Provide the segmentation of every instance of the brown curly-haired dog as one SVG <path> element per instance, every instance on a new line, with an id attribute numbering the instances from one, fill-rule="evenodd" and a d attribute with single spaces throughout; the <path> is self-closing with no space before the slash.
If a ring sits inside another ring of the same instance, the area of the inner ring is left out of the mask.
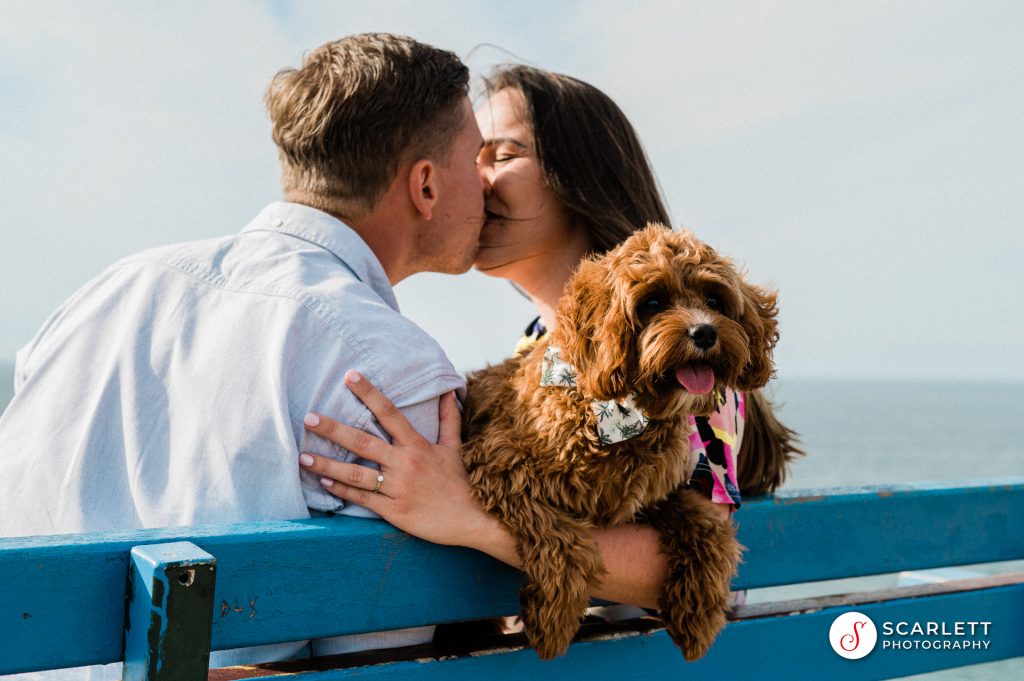
<path id="1" fill-rule="evenodd" d="M 600 581 L 605 570 L 591 530 L 596 526 L 614 526 L 642 517 L 659 531 L 670 569 L 659 603 L 669 633 L 690 661 L 703 655 L 724 625 L 730 586 L 741 552 L 730 523 L 722 521 L 695 492 L 686 489 L 689 455 L 687 415 L 712 413 L 724 387 L 746 390 L 762 387 L 773 373 L 772 351 L 776 342 L 776 295 L 745 283 L 730 261 L 690 235 L 651 224 L 605 256 L 584 261 L 571 280 L 557 310 L 557 328 L 532 352 L 471 375 L 465 412 L 463 454 L 474 490 L 488 511 L 499 517 L 515 536 L 527 581 L 521 592 L 522 620 L 530 641 L 543 660 L 565 653 L 588 604 L 591 586 Z M 631 395 L 650 421 L 636 437 L 602 445 L 593 400 L 622 400 Z M 547 347 L 558 347 L 562 358 L 579 371 L 573 387 L 541 387 L 540 380 Z"/>

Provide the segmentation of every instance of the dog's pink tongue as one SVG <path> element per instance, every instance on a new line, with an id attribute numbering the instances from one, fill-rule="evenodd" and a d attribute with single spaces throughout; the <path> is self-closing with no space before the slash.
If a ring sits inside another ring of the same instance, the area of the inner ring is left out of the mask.
<path id="1" fill-rule="evenodd" d="M 675 374 L 677 380 L 684 389 L 691 393 L 704 395 L 711 391 L 714 385 L 715 378 L 712 370 L 707 364 L 687 364 L 687 365 L 677 368 Z"/>

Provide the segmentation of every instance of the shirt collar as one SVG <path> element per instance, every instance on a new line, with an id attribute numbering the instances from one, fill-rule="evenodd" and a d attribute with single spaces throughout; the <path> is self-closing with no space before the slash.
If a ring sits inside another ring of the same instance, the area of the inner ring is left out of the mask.
<path id="1" fill-rule="evenodd" d="M 333 254 L 363 283 L 373 289 L 394 311 L 399 312 L 398 303 L 387 275 L 379 260 L 363 239 L 352 228 L 329 214 L 302 204 L 283 202 L 275 202 L 266 207 L 242 232 L 269 231 L 287 234 L 319 246 Z"/>

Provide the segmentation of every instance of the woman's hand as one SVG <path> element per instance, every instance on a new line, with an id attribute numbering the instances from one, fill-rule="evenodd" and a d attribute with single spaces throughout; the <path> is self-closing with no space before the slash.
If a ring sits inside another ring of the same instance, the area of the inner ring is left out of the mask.
<path id="1" fill-rule="evenodd" d="M 460 417 L 453 393 L 447 394 L 440 399 L 439 443 L 434 446 L 417 432 L 393 403 L 357 373 L 350 370 L 345 377 L 346 385 L 362 400 L 393 439 L 392 444 L 319 414 L 307 419 L 306 428 L 358 455 L 381 465 L 381 471 L 310 454 L 299 456 L 302 467 L 320 475 L 323 486 L 335 496 L 368 508 L 405 532 L 434 543 L 463 546 L 479 550 L 516 568 L 521 565 L 513 537 L 496 518 L 487 514 L 473 496 L 460 453 Z M 610 528 L 597 528 L 594 533 L 608 572 L 600 585 L 595 585 L 592 595 L 608 600 L 655 608 L 668 567 L 656 532 L 648 526 L 631 524 Z M 722 517 L 728 517 L 728 506 L 715 504 Z M 380 474 L 384 477 L 378 492 L 374 492 Z"/>
<path id="2" fill-rule="evenodd" d="M 487 514 L 472 495 L 466 471 L 460 455 L 460 433 L 461 419 L 453 392 L 442 395 L 439 407 L 439 442 L 433 445 L 416 431 L 398 408 L 371 383 L 354 371 L 345 374 L 345 385 L 368 407 L 382 427 L 392 438 L 392 444 L 322 415 L 310 414 L 305 419 L 307 429 L 380 466 L 380 471 L 353 463 L 345 463 L 308 453 L 300 455 L 301 467 L 321 476 L 321 484 L 333 495 L 371 510 L 401 530 L 430 542 L 471 547 L 516 566 L 519 560 L 511 541 L 496 519 Z"/>

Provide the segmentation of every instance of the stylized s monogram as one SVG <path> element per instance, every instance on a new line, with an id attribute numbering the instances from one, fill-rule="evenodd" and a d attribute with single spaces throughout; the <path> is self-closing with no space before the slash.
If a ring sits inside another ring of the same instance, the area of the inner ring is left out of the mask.
<path id="1" fill-rule="evenodd" d="M 850 652 L 856 650 L 860 643 L 860 629 L 867 625 L 867 622 L 863 621 L 856 621 L 853 625 L 853 633 L 842 636 L 840 640 L 840 645 L 845 651 Z M 852 642 L 852 646 L 848 647 L 848 642 Z"/>

